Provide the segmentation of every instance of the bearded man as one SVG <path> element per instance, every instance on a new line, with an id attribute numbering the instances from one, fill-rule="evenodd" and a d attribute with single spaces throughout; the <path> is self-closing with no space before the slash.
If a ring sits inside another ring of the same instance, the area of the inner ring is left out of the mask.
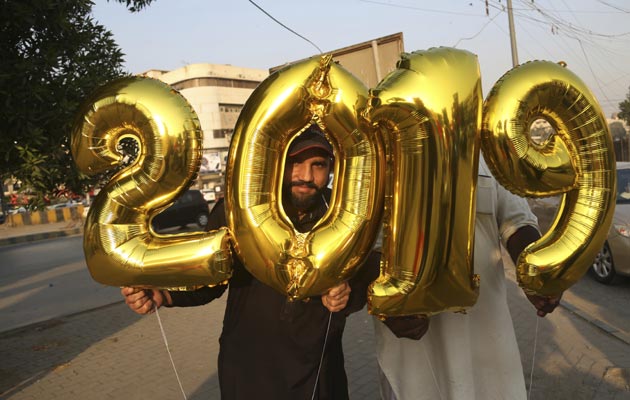
<path id="1" fill-rule="evenodd" d="M 237 257 L 233 256 L 233 275 L 228 284 L 203 288 L 190 292 L 179 292 L 151 289 L 123 288 L 121 292 L 130 308 L 140 314 L 146 314 L 163 305 L 169 307 L 182 307 L 203 305 L 219 297 L 229 288 L 218 360 L 219 380 L 222 399 L 349 399 L 342 346 L 342 335 L 347 315 L 364 307 L 367 286 L 377 273 L 380 254 L 373 251 L 362 268 L 372 274 L 359 274 L 349 281 L 329 289 L 326 293 L 299 301 L 292 301 L 259 281 L 249 273 Z M 283 208 L 296 229 L 301 232 L 308 232 L 327 211 L 330 197 L 328 186 L 334 160 L 332 147 L 318 126 L 312 125 L 291 143 L 287 155 L 283 180 Z M 224 201 L 220 200 L 211 211 L 209 229 L 213 230 L 226 225 Z"/>

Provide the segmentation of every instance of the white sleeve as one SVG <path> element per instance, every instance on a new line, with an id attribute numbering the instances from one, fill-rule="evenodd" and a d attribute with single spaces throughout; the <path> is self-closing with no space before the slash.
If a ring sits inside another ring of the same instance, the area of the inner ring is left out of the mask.
<path id="1" fill-rule="evenodd" d="M 488 200 L 485 206 L 490 208 L 489 212 L 494 212 L 498 231 L 502 244 L 506 246 L 508 239 L 519 229 L 524 226 L 530 225 L 539 230 L 537 217 L 532 212 L 526 199 L 518 196 L 510 192 L 498 183 L 498 182 L 492 175 L 482 155 L 479 161 L 479 172 L 481 181 L 481 176 L 486 177 L 483 184 L 489 186 L 490 191 L 493 202 Z M 478 204 L 478 213 L 480 207 Z"/>

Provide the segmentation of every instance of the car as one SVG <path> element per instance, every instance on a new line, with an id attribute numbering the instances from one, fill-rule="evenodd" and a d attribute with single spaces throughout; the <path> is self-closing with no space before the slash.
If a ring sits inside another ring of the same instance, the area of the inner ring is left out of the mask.
<path id="1" fill-rule="evenodd" d="M 169 207 L 157 215 L 152 220 L 152 225 L 154 230 L 160 230 L 166 228 L 178 226 L 183 227 L 191 223 L 196 223 L 199 228 L 207 229 L 209 218 L 209 210 L 208 205 L 200 191 L 192 189 L 185 192 Z"/>
<path id="2" fill-rule="evenodd" d="M 26 213 L 26 208 L 22 206 L 18 207 L 12 208 L 8 210 L 8 214 L 11 215 L 17 214 Z"/>
<path id="3" fill-rule="evenodd" d="M 630 276 L 630 263 L 626 261 L 630 258 L 630 162 L 617 162 L 617 197 L 613 220 L 605 242 L 602 249 L 598 254 L 589 271 L 594 279 L 603 284 L 610 284 L 614 282 L 618 276 Z"/>
<path id="4" fill-rule="evenodd" d="M 214 191 L 215 190 L 205 189 L 201 191 L 207 203 L 211 203 L 215 201 L 216 199 L 216 195 Z"/>
<path id="5" fill-rule="evenodd" d="M 80 205 L 79 203 L 67 202 L 63 203 L 59 203 L 52 205 L 46 207 L 47 210 L 53 210 L 57 209 L 64 208 L 76 207 Z"/>

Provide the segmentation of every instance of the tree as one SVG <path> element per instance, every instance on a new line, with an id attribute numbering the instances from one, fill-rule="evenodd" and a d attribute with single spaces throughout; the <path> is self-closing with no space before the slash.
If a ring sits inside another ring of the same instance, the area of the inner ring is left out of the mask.
<path id="1" fill-rule="evenodd" d="M 0 0 L 0 42 L 2 47 L 0 65 L 0 98 L 3 102 L 0 112 L 0 149 L 0 178 L 16 177 L 35 196 L 32 205 L 42 205 L 44 196 L 54 194 L 64 188 L 81 194 L 91 181 L 77 171 L 71 158 L 69 142 L 69 133 L 79 105 L 95 88 L 112 79 L 126 74 L 122 68 L 123 54 L 112 38 L 112 34 L 91 17 L 92 2 L 88 0 Z"/>
<path id="2" fill-rule="evenodd" d="M 137 12 L 150 5 L 153 1 L 154 0 L 114 0 L 120 3 L 125 3 L 129 11 L 133 12 Z"/>
<path id="3" fill-rule="evenodd" d="M 620 111 L 618 115 L 619 118 L 623 120 L 629 125 L 630 125 L 630 89 L 629 87 L 629 91 L 627 95 L 626 94 L 626 99 L 619 103 L 619 107 Z"/>
<path id="4" fill-rule="evenodd" d="M 620 121 L 614 121 L 609 124 L 609 130 L 613 139 L 613 142 L 615 150 L 616 160 L 619 161 L 626 161 L 628 156 L 628 142 L 627 133 L 622 122 Z"/>
<path id="5" fill-rule="evenodd" d="M 609 124 L 609 130 L 613 139 L 616 140 L 624 140 L 627 134 L 627 133 L 623 125 L 624 124 L 619 121 L 614 121 Z"/>

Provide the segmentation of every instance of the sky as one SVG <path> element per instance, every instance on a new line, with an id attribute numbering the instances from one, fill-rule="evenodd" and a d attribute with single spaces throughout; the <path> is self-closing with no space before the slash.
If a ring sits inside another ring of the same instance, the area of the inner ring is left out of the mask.
<path id="1" fill-rule="evenodd" d="M 507 0 L 444 0 L 440 1 L 406 0 L 254 0 L 255 3 L 287 28 L 272 19 L 247 0 L 212 1 L 208 0 L 156 0 L 147 8 L 137 13 L 130 13 L 122 3 L 95 0 L 92 16 L 112 32 L 115 40 L 125 54 L 125 69 L 134 74 L 151 69 L 172 70 L 194 63 L 228 64 L 240 67 L 266 69 L 296 60 L 396 33 L 403 32 L 404 52 L 410 52 L 443 46 L 466 50 L 478 55 L 485 96 L 501 76 L 513 68 L 507 10 Z M 564 61 L 569 69 L 582 79 L 594 94 L 607 117 L 618 110 L 618 104 L 628 96 L 630 84 L 630 3 L 626 0 L 512 0 L 518 58 L 519 63 L 535 60 Z"/>

